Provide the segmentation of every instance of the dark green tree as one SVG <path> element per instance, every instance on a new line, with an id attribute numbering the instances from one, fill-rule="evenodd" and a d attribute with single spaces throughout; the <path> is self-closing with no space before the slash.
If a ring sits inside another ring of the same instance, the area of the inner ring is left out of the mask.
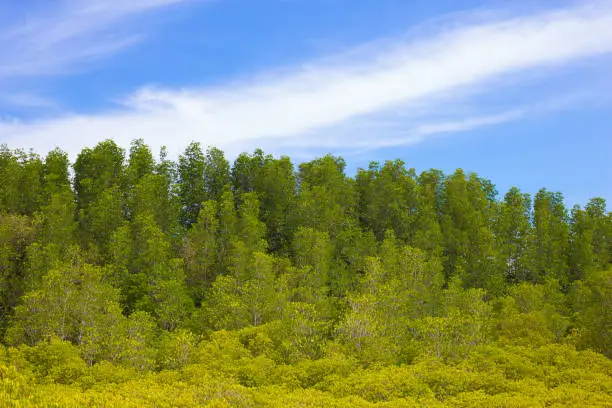
<path id="1" fill-rule="evenodd" d="M 533 254 L 532 246 L 533 242 L 533 229 L 531 223 L 531 200 L 529 195 L 523 194 L 516 188 L 511 188 L 506 194 L 503 201 L 499 207 L 499 215 L 495 227 L 497 245 L 500 258 L 500 266 L 504 268 L 504 275 L 507 281 L 515 283 L 528 280 L 534 281 L 530 267 L 533 262 L 531 258 Z"/>
<path id="2" fill-rule="evenodd" d="M 177 169 L 178 174 L 177 189 L 178 199 L 180 206 L 180 221 L 182 225 L 189 226 L 196 222 L 201 203 L 207 200 L 206 188 L 204 180 L 204 173 L 206 164 L 204 155 L 202 151 L 199 143 L 193 142 L 186 148 L 184 153 L 179 157 Z"/>
<path id="3" fill-rule="evenodd" d="M 445 180 L 445 186 L 442 207 L 443 214 L 441 224 L 445 242 L 444 255 L 446 259 L 446 273 L 448 277 L 460 276 L 466 286 L 480 288 L 486 288 L 495 292 L 501 290 L 503 276 L 499 267 L 496 263 L 498 259 L 496 251 L 492 223 L 495 214 L 494 187 L 486 180 L 481 179 L 472 173 L 468 178 L 460 168 Z"/>
<path id="4" fill-rule="evenodd" d="M 373 231 L 379 240 L 383 240 L 385 232 L 389 229 L 394 230 L 397 237 L 407 243 L 412 243 L 414 238 L 414 228 L 417 215 L 418 203 L 416 176 L 414 169 L 406 169 L 404 161 L 398 160 L 394 161 L 386 161 L 382 167 L 376 162 L 371 162 L 368 170 L 359 169 L 356 180 L 360 195 L 360 214 L 363 223 Z"/>
<path id="5" fill-rule="evenodd" d="M 78 210 L 86 210 L 93 203 L 100 198 L 104 191 L 112 187 L 120 184 L 121 179 L 123 172 L 123 166 L 125 154 L 124 150 L 111 140 L 102 141 L 92 149 L 88 148 L 83 149 L 77 157 L 76 161 L 73 166 L 74 170 L 74 186 L 77 197 Z"/>
<path id="6" fill-rule="evenodd" d="M 567 212 L 561 193 L 550 192 L 542 188 L 536 195 L 534 199 L 535 252 L 534 261 L 534 266 L 536 282 L 543 282 L 546 277 L 557 279 L 564 287 L 568 282 L 569 229 Z"/>
<path id="7" fill-rule="evenodd" d="M 444 241 L 440 224 L 440 217 L 442 210 L 442 201 L 444 176 L 441 171 L 432 169 L 433 170 L 422 172 L 418 179 L 418 210 L 416 215 L 413 240 L 414 246 L 423 250 L 434 254 L 440 256 L 442 255 Z"/>

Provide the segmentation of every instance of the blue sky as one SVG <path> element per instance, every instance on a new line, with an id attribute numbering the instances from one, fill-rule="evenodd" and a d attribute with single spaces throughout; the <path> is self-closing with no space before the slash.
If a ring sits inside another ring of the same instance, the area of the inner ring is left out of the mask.
<path id="1" fill-rule="evenodd" d="M 13 147 L 33 148 L 42 155 L 58 145 L 75 157 L 80 149 L 110 137 L 127 148 L 131 140 L 142 137 L 156 150 L 164 144 L 175 158 L 191 140 L 223 148 L 231 160 L 238 153 L 260 147 L 273 154 L 287 154 L 299 162 L 328 152 L 345 157 L 351 172 L 370 161 L 400 158 L 419 171 L 432 167 L 450 172 L 459 167 L 493 180 L 501 194 L 514 185 L 532 194 L 542 187 L 563 192 L 570 205 L 598 195 L 612 201 L 612 5 L 612 1 L 514 1 L 301 0 L 0 0 L 0 142 Z"/>

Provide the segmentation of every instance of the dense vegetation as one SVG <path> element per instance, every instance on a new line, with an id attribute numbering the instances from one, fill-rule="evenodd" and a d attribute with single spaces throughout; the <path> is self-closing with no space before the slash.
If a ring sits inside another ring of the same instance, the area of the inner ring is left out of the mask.
<path id="1" fill-rule="evenodd" d="M 239 156 L 231 166 L 220 150 L 192 143 L 174 164 L 162 150 L 158 161 L 142 140 L 136 140 L 127 153 L 110 140 L 81 151 L 72 167 L 62 150 L 51 151 L 44 159 L 32 153 L 0 147 L 0 309 L 1 313 L 0 406 L 241 406 L 393 407 L 432 406 L 530 407 L 535 406 L 611 406 L 612 398 L 612 215 L 599 197 L 567 211 L 561 194 L 542 189 L 532 198 L 513 187 L 501 200 L 492 182 L 461 170 L 448 175 L 434 169 L 418 174 L 399 160 L 373 164 L 348 178 L 343 159 L 327 155 L 297 167 L 286 157 L 274 158 L 259 151 Z"/>

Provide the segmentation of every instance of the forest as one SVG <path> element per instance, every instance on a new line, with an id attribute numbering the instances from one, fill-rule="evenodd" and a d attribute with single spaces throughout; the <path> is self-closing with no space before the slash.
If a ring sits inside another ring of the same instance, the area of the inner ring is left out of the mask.
<path id="1" fill-rule="evenodd" d="M 400 160 L 373 163 L 350 174 L 342 157 L 328 155 L 295 165 L 288 156 L 274 157 L 260 150 L 241 154 L 231 164 L 221 150 L 192 143 L 173 162 L 164 148 L 157 154 L 139 138 L 126 151 L 110 139 L 80 151 L 73 163 L 59 147 L 42 157 L 34 152 L 0 146 L 0 406 L 9 407 L 543 407 L 612 407 L 612 214 L 601 197 L 567 209 L 562 194 L 544 188 L 531 195 L 514 188 L 500 194 L 491 181 L 460 169 L 449 175 L 434 169 L 418 173 Z"/>

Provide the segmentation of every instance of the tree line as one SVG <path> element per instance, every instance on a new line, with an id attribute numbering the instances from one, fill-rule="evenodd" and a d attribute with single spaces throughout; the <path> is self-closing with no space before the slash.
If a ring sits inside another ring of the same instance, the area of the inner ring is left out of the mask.
<path id="1" fill-rule="evenodd" d="M 327 392 L 340 380 L 333 370 L 343 370 L 343 358 L 368 375 L 390 367 L 404 369 L 433 360 L 453 367 L 491 349 L 518 354 L 517 347 L 535 353 L 545 347 L 565 347 L 563 353 L 612 353 L 612 215 L 600 197 L 568 210 L 561 193 L 540 189 L 533 197 L 513 187 L 501 197 L 490 180 L 459 169 L 450 175 L 434 169 L 418 173 L 400 160 L 373 163 L 349 177 L 344 159 L 328 155 L 295 166 L 288 156 L 276 158 L 259 150 L 239 155 L 231 164 L 220 150 L 191 143 L 174 163 L 163 148 L 156 160 L 150 148 L 139 138 L 125 151 L 110 139 L 81 151 L 72 165 L 66 153 L 57 148 L 44 156 L 0 146 L 0 330 L 5 346 L 4 364 L 20 373 L 26 365 L 36 380 L 80 385 L 107 364 L 135 375 L 163 370 L 182 370 L 207 360 L 207 373 L 220 372 L 242 387 L 258 387 L 266 383 L 253 368 L 234 369 L 221 349 L 240 354 L 252 364 L 269 364 L 268 371 L 307 364 L 331 364 L 328 374 L 299 383 L 302 389 L 314 387 Z M 602 378 L 610 385 L 611 361 L 600 355 Z M 444 396 L 427 383 L 433 401 L 444 402 Z M 612 385 L 589 396 L 595 398 L 612 395 Z M 483 385 L 472 390 L 496 396 Z M 373 397 L 363 402 L 392 401 Z M 275 384 L 288 384 L 281 374 Z"/>

